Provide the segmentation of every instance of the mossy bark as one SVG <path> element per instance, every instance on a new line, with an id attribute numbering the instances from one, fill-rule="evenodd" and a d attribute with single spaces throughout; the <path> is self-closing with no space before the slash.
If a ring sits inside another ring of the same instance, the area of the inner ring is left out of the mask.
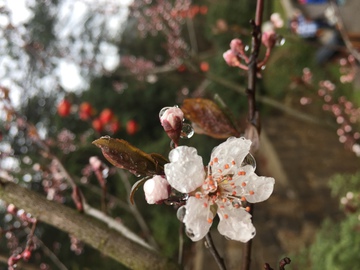
<path id="1" fill-rule="evenodd" d="M 130 240 L 125 236 L 109 228 L 102 222 L 63 205 L 48 200 L 35 192 L 20 186 L 20 185 L 0 179 L 0 199 L 13 204 L 19 209 L 23 209 L 41 221 L 75 236 L 82 241 L 124 265 L 132 269 L 178 269 L 178 266 L 162 256 L 158 253 Z"/>

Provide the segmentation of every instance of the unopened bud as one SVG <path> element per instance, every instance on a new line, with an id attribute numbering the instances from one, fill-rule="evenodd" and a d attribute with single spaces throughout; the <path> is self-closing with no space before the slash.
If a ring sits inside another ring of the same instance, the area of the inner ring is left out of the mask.
<path id="1" fill-rule="evenodd" d="M 234 54 L 232 50 L 230 50 L 226 51 L 223 55 L 223 57 L 226 62 L 229 66 L 235 67 L 240 65 L 240 63 L 236 55 Z"/>
<path id="2" fill-rule="evenodd" d="M 170 193 L 170 186 L 166 179 L 161 176 L 157 175 L 152 178 L 146 181 L 143 187 L 145 195 L 146 201 L 150 204 L 160 203 L 164 200 L 168 198 Z"/>
<path id="3" fill-rule="evenodd" d="M 233 39 L 230 44 L 230 47 L 234 54 L 243 54 L 244 52 L 244 46 L 241 40 L 239 39 Z"/>
<path id="4" fill-rule="evenodd" d="M 262 35 L 262 42 L 266 48 L 270 49 L 273 48 L 276 43 L 277 39 L 276 33 L 273 31 L 267 31 L 269 32 L 264 32 Z"/>
<path id="5" fill-rule="evenodd" d="M 180 137 L 183 124 L 183 121 L 184 115 L 181 109 L 177 107 L 169 107 L 160 117 L 160 121 L 165 131 L 172 141 L 177 145 Z"/>

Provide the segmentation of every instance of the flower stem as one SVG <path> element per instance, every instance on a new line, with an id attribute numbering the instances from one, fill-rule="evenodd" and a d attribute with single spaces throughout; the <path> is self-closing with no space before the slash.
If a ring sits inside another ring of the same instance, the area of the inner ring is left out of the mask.
<path id="1" fill-rule="evenodd" d="M 217 263 L 220 270 L 226 270 L 226 267 L 223 258 L 219 255 L 218 251 L 217 251 L 212 239 L 210 232 L 205 236 L 205 241 L 206 247 L 207 247 L 214 258 L 216 262 Z"/>

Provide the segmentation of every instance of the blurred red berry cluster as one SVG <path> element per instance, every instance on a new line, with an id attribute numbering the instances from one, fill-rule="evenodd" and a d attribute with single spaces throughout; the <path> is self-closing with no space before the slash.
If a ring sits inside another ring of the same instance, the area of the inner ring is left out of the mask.
<path id="1" fill-rule="evenodd" d="M 64 98 L 64 99 L 60 101 L 57 107 L 57 112 L 60 117 L 67 117 L 73 113 L 77 113 L 80 120 L 89 122 L 94 130 L 99 133 L 106 132 L 113 134 L 119 131 L 121 127 L 121 124 L 117 117 L 114 113 L 110 108 L 104 108 L 98 115 L 96 109 L 88 102 L 83 102 L 78 106 L 74 106 L 68 99 Z M 136 134 L 139 129 L 138 123 L 135 120 L 131 119 L 126 122 L 126 132 L 130 135 Z"/>

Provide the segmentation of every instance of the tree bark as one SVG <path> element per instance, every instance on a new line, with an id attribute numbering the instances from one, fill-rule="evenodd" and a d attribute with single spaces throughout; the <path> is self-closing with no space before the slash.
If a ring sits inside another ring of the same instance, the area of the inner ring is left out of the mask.
<path id="1" fill-rule="evenodd" d="M 169 260 L 158 253 L 139 244 L 132 241 L 125 236 L 109 228 L 102 222 L 63 205 L 48 200 L 35 192 L 8 181 L 0 179 L 0 199 L 13 204 L 19 209 L 23 209 L 39 220 L 77 237 L 80 240 L 131 269 L 179 269 L 178 265 L 169 261 Z"/>

